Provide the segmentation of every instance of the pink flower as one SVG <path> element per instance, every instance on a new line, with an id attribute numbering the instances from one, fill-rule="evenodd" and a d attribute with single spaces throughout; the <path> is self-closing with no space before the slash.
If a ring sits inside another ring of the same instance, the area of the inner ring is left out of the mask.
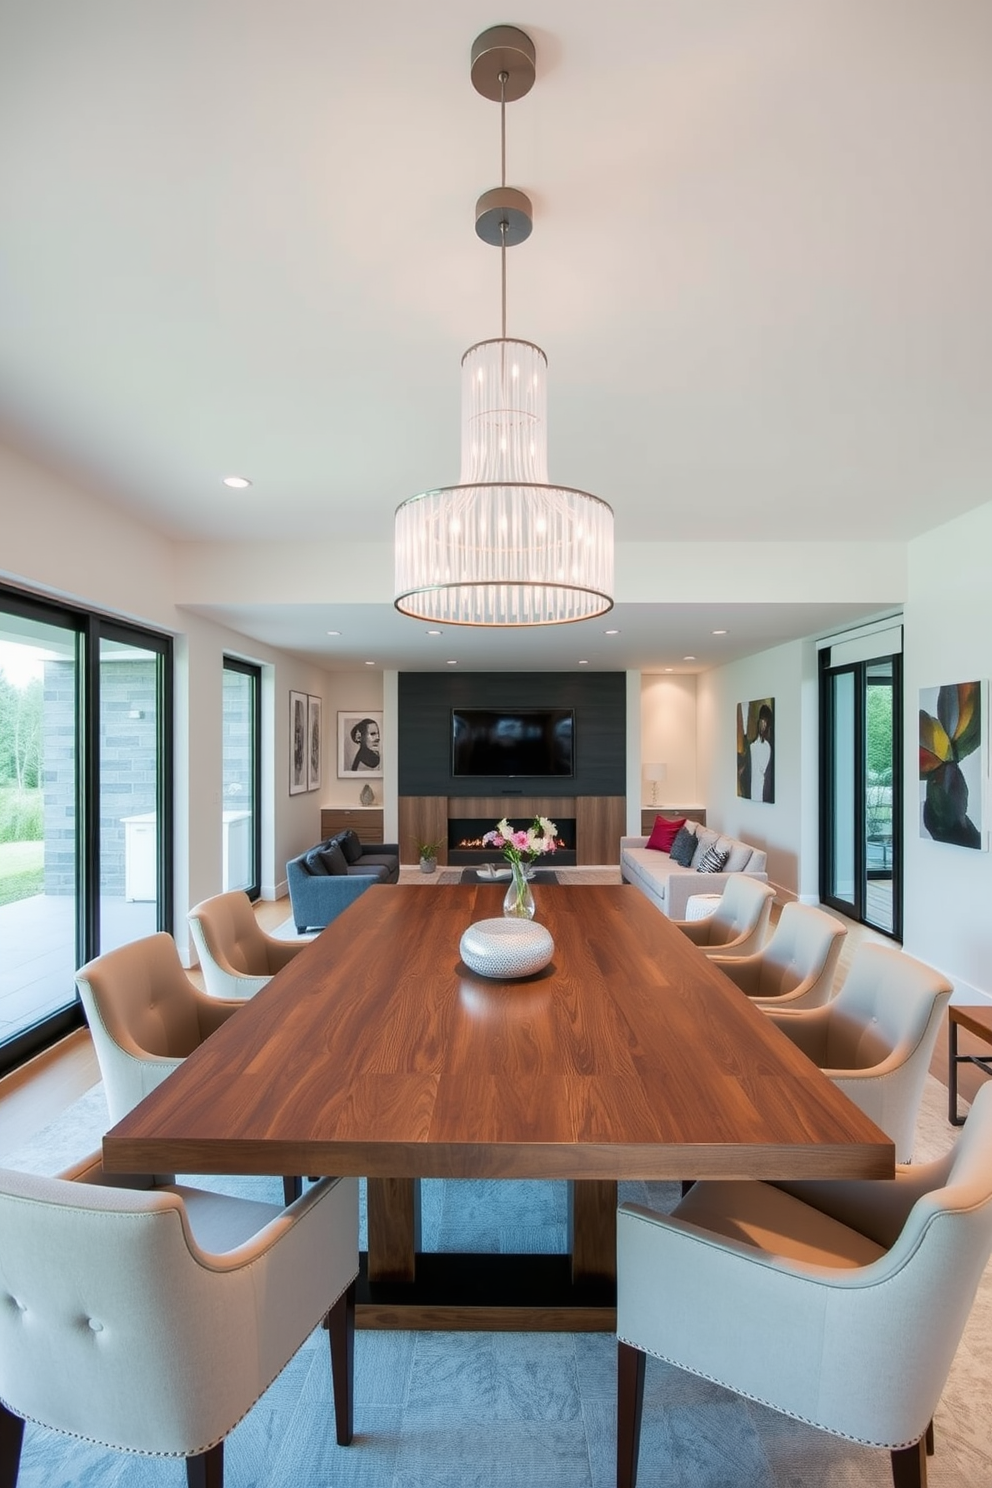
<path id="1" fill-rule="evenodd" d="M 511 842 L 513 846 L 520 850 L 527 850 L 529 847 L 529 840 L 527 831 L 518 831 L 512 834 Z"/>
<path id="2" fill-rule="evenodd" d="M 505 840 L 499 832 L 494 830 L 485 833 L 482 840 L 486 844 L 501 848 L 505 846 Z"/>

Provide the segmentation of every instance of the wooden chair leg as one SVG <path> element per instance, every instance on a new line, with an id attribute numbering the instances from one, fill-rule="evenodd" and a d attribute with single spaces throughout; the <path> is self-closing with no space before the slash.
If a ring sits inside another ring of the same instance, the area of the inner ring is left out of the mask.
<path id="1" fill-rule="evenodd" d="M 618 1341 L 617 1428 L 617 1488 L 635 1488 L 637 1471 L 643 1401 L 646 1357 L 642 1351 Z"/>
<path id="2" fill-rule="evenodd" d="M 206 1452 L 186 1459 L 187 1488 L 223 1488 L 223 1441 Z"/>
<path id="3" fill-rule="evenodd" d="M 924 1438 L 927 1456 L 934 1456 L 935 1447 L 933 1418 L 930 1419 Z"/>
<path id="4" fill-rule="evenodd" d="M 926 1434 L 912 1447 L 892 1451 L 890 1455 L 894 1488 L 927 1488 L 926 1443 Z"/>
<path id="5" fill-rule="evenodd" d="M 301 1196 L 303 1189 L 302 1187 L 303 1183 L 302 1177 L 298 1176 L 287 1176 L 283 1177 L 284 1199 L 284 1203 L 287 1207 L 298 1198 Z"/>
<path id="6" fill-rule="evenodd" d="M 351 1445 L 353 1435 L 355 1306 L 356 1288 L 354 1281 L 329 1311 L 325 1321 L 329 1336 L 337 1445 Z"/>
<path id="7" fill-rule="evenodd" d="M 15 1488 L 18 1475 L 25 1423 L 23 1419 L 10 1411 L 0 1403 L 0 1488 Z"/>

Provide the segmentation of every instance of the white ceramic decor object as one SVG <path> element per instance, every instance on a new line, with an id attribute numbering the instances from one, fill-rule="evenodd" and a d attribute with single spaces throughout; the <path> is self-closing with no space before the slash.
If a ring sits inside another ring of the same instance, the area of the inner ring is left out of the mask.
<path id="1" fill-rule="evenodd" d="M 502 918 L 484 920 L 469 926 L 461 937 L 460 952 L 463 961 L 472 970 L 487 977 L 502 980 L 532 975 L 547 965 L 554 952 L 553 938 L 545 927 L 530 920 Z"/>

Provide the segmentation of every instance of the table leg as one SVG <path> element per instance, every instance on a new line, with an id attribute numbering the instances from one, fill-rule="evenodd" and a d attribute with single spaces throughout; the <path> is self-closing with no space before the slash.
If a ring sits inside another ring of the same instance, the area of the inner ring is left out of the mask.
<path id="1" fill-rule="evenodd" d="M 617 1182 L 609 1180 L 580 1180 L 569 1183 L 569 1247 L 572 1258 L 572 1283 L 594 1280 L 616 1280 L 616 1236 Z"/>
<path id="2" fill-rule="evenodd" d="M 948 1118 L 950 1123 L 957 1126 L 964 1125 L 963 1120 L 958 1113 L 958 1022 L 953 1016 L 948 1016 Z"/>
<path id="3" fill-rule="evenodd" d="M 368 1276 L 370 1282 L 413 1282 L 415 1278 L 416 1253 L 421 1247 L 421 1225 L 420 1180 L 408 1178 L 368 1178 L 367 1183 L 368 1236 Z"/>

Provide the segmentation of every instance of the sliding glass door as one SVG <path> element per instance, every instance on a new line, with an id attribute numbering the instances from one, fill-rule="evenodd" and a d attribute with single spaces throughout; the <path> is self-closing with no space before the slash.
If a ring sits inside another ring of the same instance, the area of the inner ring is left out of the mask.
<path id="1" fill-rule="evenodd" d="M 261 724 L 260 705 L 261 667 L 238 659 L 225 657 L 223 681 L 223 887 L 225 891 L 243 888 L 253 900 L 260 895 L 260 862 Z"/>
<path id="2" fill-rule="evenodd" d="M 901 654 L 846 661 L 842 647 L 821 651 L 821 900 L 853 918 L 899 940 L 902 932 L 901 899 Z M 837 664 L 832 664 L 832 651 L 841 651 Z"/>
<path id="3" fill-rule="evenodd" d="M 0 1069 L 11 1065 L 80 1020 L 73 977 L 77 967 L 92 956 L 160 928 L 171 928 L 171 707 L 171 641 L 94 615 L 0 589 Z"/>

